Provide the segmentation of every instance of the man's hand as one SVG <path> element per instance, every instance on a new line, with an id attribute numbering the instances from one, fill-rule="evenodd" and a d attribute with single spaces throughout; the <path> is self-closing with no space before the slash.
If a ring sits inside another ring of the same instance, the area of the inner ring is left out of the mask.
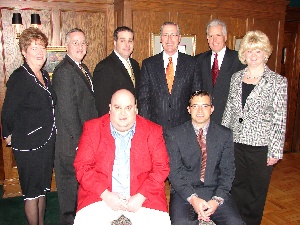
<path id="1" fill-rule="evenodd" d="M 201 219 L 208 222 L 209 220 L 210 222 L 210 217 L 208 217 L 212 214 L 207 215 L 206 213 L 211 207 L 208 202 L 196 196 L 192 196 L 190 202 L 192 205 L 195 211 L 198 215 L 198 220 Z"/>
<path id="2" fill-rule="evenodd" d="M 119 210 L 127 211 L 127 200 L 125 199 L 117 193 L 113 192 L 111 192 L 106 189 L 100 196 L 105 203 L 112 209 L 116 211 Z"/>
<path id="3" fill-rule="evenodd" d="M 132 196 L 128 199 L 127 210 L 131 212 L 135 212 L 139 210 L 142 206 L 142 205 L 146 199 L 142 194 L 138 193 Z"/>
<path id="4" fill-rule="evenodd" d="M 6 145 L 9 146 L 11 145 L 11 135 L 10 135 L 6 138 L 5 139 Z"/>
<path id="5" fill-rule="evenodd" d="M 206 216 L 210 217 L 216 210 L 217 209 L 219 205 L 218 204 L 215 200 L 211 200 L 209 201 L 208 202 L 209 206 L 210 204 L 210 208 L 206 211 L 205 212 Z"/>

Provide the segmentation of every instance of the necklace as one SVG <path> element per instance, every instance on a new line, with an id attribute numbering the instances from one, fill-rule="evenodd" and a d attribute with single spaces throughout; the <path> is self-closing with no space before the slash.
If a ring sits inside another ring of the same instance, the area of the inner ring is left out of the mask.
<path id="1" fill-rule="evenodd" d="M 246 76 L 246 80 L 247 79 L 260 79 L 258 78 L 262 77 L 262 75 L 256 76 L 250 76 L 248 75 L 247 77 L 245 73 L 244 76 Z"/>

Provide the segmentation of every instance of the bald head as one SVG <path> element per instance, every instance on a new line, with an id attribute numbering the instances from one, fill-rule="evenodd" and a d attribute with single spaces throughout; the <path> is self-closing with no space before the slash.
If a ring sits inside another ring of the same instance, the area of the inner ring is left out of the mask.
<path id="1" fill-rule="evenodd" d="M 112 95 L 111 104 L 109 105 L 110 111 L 109 110 L 110 116 L 110 120 L 113 126 L 117 131 L 122 132 L 129 131 L 127 130 L 131 129 L 135 122 L 136 118 L 137 110 L 135 102 L 135 97 L 130 91 L 123 89 L 117 91 Z"/>

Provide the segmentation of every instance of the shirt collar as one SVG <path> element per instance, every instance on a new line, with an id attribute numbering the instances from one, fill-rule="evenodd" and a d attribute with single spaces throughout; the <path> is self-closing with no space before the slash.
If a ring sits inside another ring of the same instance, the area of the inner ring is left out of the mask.
<path id="1" fill-rule="evenodd" d="M 121 61 L 125 66 L 126 68 L 127 66 L 126 67 L 127 63 L 131 64 L 130 63 L 129 57 L 127 60 L 122 57 L 115 49 L 114 52 Z"/>
<path id="2" fill-rule="evenodd" d="M 134 137 L 133 136 L 135 132 L 136 124 L 136 121 L 134 124 L 126 133 L 122 133 L 116 130 L 113 126 L 111 122 L 110 123 L 110 127 L 111 133 L 114 139 L 116 139 L 116 138 L 121 136 L 122 137 L 126 137 L 128 134 L 130 137 Z"/>
<path id="3" fill-rule="evenodd" d="M 205 137 L 207 134 L 210 123 L 211 122 L 207 123 L 202 129 L 203 129 L 203 133 Z M 197 136 L 198 136 L 200 128 L 198 128 L 195 126 L 194 125 L 193 123 L 192 123 L 194 130 Z"/>

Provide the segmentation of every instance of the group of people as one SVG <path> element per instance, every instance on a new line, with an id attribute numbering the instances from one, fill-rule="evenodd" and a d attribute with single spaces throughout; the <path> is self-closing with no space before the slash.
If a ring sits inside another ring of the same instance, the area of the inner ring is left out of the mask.
<path id="1" fill-rule="evenodd" d="M 173 225 L 212 224 L 258 225 L 261 221 L 273 166 L 282 158 L 285 130 L 287 102 L 287 82 L 285 78 L 270 70 L 266 64 L 272 52 L 272 47 L 267 36 L 262 31 L 249 31 L 243 38 L 238 52 L 226 48 L 227 28 L 223 21 L 216 19 L 209 22 L 206 32 L 209 51 L 193 57 L 178 51 L 181 38 L 180 27 L 174 22 L 165 22 L 160 29 L 160 39 L 163 49 L 161 53 L 143 60 L 141 70 L 137 61 L 130 57 L 134 46 L 134 31 L 125 25 L 114 30 L 114 49 L 110 55 L 98 63 L 92 75 L 82 61 L 86 53 L 88 45 L 85 34 L 81 29 L 75 28 L 69 31 L 66 36 L 67 54 L 55 69 L 51 82 L 48 73 L 42 69 L 46 59 L 47 38 L 39 29 L 31 28 L 24 30 L 19 39 L 20 50 L 24 58 L 24 64 L 14 71 L 7 83 L 7 91 L 2 110 L 2 134 L 7 144 L 12 146 L 18 169 L 22 191 L 25 201 L 25 212 L 30 225 L 43 225 L 46 203 L 46 192 L 50 187 L 52 170 L 54 165 L 60 211 L 60 225 L 73 224 L 77 211 L 95 202 L 104 201 L 110 210 L 123 210 L 137 213 L 141 207 L 168 212 Z M 165 190 L 165 182 L 168 177 L 170 184 L 170 196 L 169 211 Z"/>

